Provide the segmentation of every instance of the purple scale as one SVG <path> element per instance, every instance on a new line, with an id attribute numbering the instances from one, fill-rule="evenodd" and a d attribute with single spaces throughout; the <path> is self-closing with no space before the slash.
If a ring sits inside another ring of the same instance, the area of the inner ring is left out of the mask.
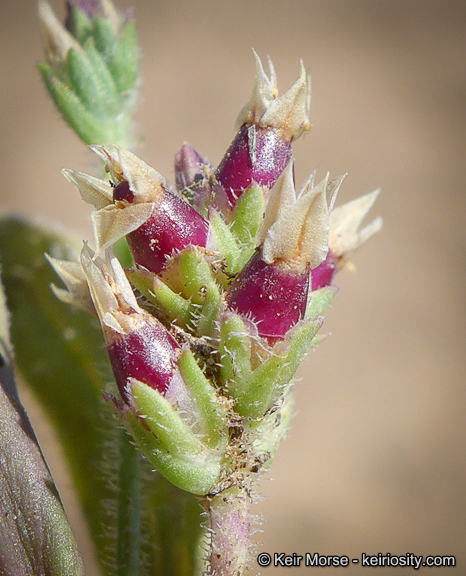
<path id="1" fill-rule="evenodd" d="M 216 178 L 226 191 L 230 205 L 234 206 L 239 196 L 254 182 L 271 189 L 291 159 L 292 155 L 291 143 L 279 136 L 275 130 L 255 126 L 249 127 L 244 125 L 237 134 L 216 170 Z"/>
<path id="2" fill-rule="evenodd" d="M 180 347 L 176 341 L 161 323 L 155 320 L 146 323 L 138 330 L 118 337 L 107 349 L 114 374 L 121 396 L 127 403 L 128 399 L 126 387 L 129 378 L 134 378 L 144 383 L 164 395 L 172 379 Z"/>
<path id="3" fill-rule="evenodd" d="M 170 191 L 166 190 L 160 202 L 149 219 L 140 227 L 126 236 L 127 240 L 136 262 L 150 271 L 156 273 L 160 272 L 167 260 L 173 253 L 181 250 L 190 245 L 206 247 L 209 226 L 207 220 L 186 202 Z"/>
<path id="4" fill-rule="evenodd" d="M 311 270 L 311 275 L 312 291 L 314 291 L 327 286 L 330 286 L 337 271 L 337 259 L 333 253 L 329 250 L 326 258 L 320 265 L 315 268 Z"/>
<path id="5" fill-rule="evenodd" d="M 309 287 L 309 272 L 305 271 L 296 273 L 285 267 L 274 263 L 269 265 L 262 259 L 260 250 L 258 250 L 231 285 L 228 292 L 227 301 L 230 308 L 245 316 L 251 316 L 257 323 L 260 336 L 273 340 L 279 338 L 284 338 L 289 329 L 302 319 L 305 312 Z"/>

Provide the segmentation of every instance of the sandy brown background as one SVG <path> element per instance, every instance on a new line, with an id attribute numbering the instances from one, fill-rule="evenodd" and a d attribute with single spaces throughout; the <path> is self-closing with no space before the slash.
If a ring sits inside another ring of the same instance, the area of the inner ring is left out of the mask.
<path id="1" fill-rule="evenodd" d="M 250 94 L 255 69 L 250 47 L 274 59 L 282 91 L 297 77 L 299 57 L 312 69 L 312 133 L 295 144 L 298 181 L 318 166 L 321 178 L 328 169 L 333 176 L 348 171 L 340 202 L 380 186 L 384 191 L 373 214 L 385 217 L 385 230 L 356 256 L 357 274 L 343 273 L 337 278 L 341 291 L 326 321 L 325 330 L 333 335 L 302 365 L 297 393 L 297 416 L 263 489 L 268 498 L 258 507 L 267 519 L 258 549 L 271 552 L 336 554 L 360 557 L 361 553 L 456 554 L 458 562 L 456 573 L 466 574 L 465 479 L 465 249 L 466 3 L 458 1 L 340 0 L 261 1 L 135 1 L 143 50 L 144 85 L 138 120 L 144 139 L 141 155 L 167 177 L 173 175 L 172 156 L 185 139 L 217 164 L 234 134 L 234 119 Z M 33 0 L 1 1 L 0 34 L 2 64 L 0 69 L 1 167 L 0 202 L 2 209 L 58 221 L 89 238 L 89 209 L 60 175 L 60 167 L 92 170 L 91 155 L 59 119 L 46 95 L 34 66 L 42 55 Z M 95 576 L 85 538 L 80 529 L 71 490 L 51 438 L 26 393 L 34 419 L 39 420 L 42 443 L 67 504 L 84 551 L 88 576 Z M 307 570 L 267 568 L 261 573 L 283 575 Z M 373 573 L 358 566 L 345 569 L 347 575 Z M 383 574 L 405 574 L 401 569 L 383 569 Z M 446 568 L 432 570 L 438 576 L 454 572 Z M 344 571 L 326 568 L 326 576 Z M 60 1 L 51 2 L 63 14 Z"/>

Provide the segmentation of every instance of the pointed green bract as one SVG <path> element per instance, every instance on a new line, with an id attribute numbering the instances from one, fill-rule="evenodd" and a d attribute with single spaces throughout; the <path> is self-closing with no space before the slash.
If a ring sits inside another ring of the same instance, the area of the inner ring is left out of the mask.
<path id="1" fill-rule="evenodd" d="M 94 80 L 96 87 L 96 92 L 94 95 L 94 101 L 96 101 L 87 107 L 93 113 L 98 114 L 100 109 L 104 114 L 115 122 L 120 124 L 121 109 L 119 95 L 112 75 L 105 62 L 104 57 L 96 49 L 93 38 L 90 38 L 85 42 L 84 47 L 85 52 L 92 67 Z"/>
<path id="2" fill-rule="evenodd" d="M 225 260 L 227 265 L 226 270 L 227 273 L 233 275 L 238 273 L 240 269 L 239 265 L 240 255 L 240 250 L 237 242 L 234 236 L 220 214 L 214 210 L 209 217 L 211 228 L 215 237 L 215 244 L 220 254 Z"/>
<path id="3" fill-rule="evenodd" d="M 81 45 L 92 33 L 93 27 L 91 21 L 87 16 L 84 11 L 80 9 L 74 5 L 70 5 L 68 8 L 72 25 L 73 34 Z"/>
<path id="4" fill-rule="evenodd" d="M 321 326 L 321 322 L 308 322 L 294 328 L 287 341 L 276 344 L 272 351 L 272 355 L 258 367 L 254 371 L 249 377 L 230 388 L 230 392 L 236 399 L 235 409 L 241 415 L 252 418 L 260 418 L 268 411 L 284 391 L 285 387 L 291 380 L 312 344 L 312 340 Z"/>
<path id="5" fill-rule="evenodd" d="M 337 287 L 333 286 L 329 286 L 314 291 L 309 294 L 308 304 L 306 309 L 305 318 L 308 319 L 314 319 L 324 314 L 331 305 L 338 291 Z"/>
<path id="6" fill-rule="evenodd" d="M 100 17 L 93 18 L 93 40 L 94 40 L 96 49 L 108 60 L 110 60 L 115 49 L 115 46 L 118 41 L 118 37 L 111 23 L 107 20 Z"/>
<path id="7" fill-rule="evenodd" d="M 134 21 L 129 21 L 124 28 L 120 35 L 108 64 L 115 82 L 121 95 L 126 99 L 131 101 L 131 93 L 137 86 L 139 62 L 139 50 L 136 26 Z"/>
<path id="8" fill-rule="evenodd" d="M 191 429 L 182 419 L 173 405 L 156 390 L 139 381 L 132 379 L 130 383 L 131 397 L 134 409 L 144 423 L 145 427 L 150 430 L 157 440 L 159 447 L 173 454 L 190 454 L 194 457 L 203 450 L 203 446 Z"/>
<path id="9" fill-rule="evenodd" d="M 89 113 L 81 101 L 73 91 L 57 77 L 48 63 L 40 63 L 39 70 L 51 96 L 64 119 L 82 140 L 88 144 L 111 140 L 115 136 L 114 129 L 102 123 Z"/>
<path id="10" fill-rule="evenodd" d="M 205 335 L 210 336 L 214 331 L 215 323 L 221 308 L 221 297 L 218 285 L 213 280 L 206 285 L 204 293 L 204 302 L 198 315 L 195 321 L 196 329 L 196 333 L 199 335 Z"/>
<path id="11" fill-rule="evenodd" d="M 190 299 L 193 304 L 202 305 L 204 302 L 204 293 L 206 286 L 214 280 L 210 267 L 206 260 L 199 250 L 194 247 L 188 247 L 174 257 L 161 274 L 160 277 L 171 289 L 182 296 L 186 299 Z"/>
<path id="12" fill-rule="evenodd" d="M 210 492 L 214 485 L 219 481 L 221 470 L 221 461 L 218 454 L 206 450 L 199 453 L 171 454 L 162 444 L 145 426 L 141 419 L 128 410 L 125 415 L 125 421 L 132 435 L 145 456 L 165 478 L 179 488 L 196 495 L 204 495 Z"/>
<path id="13" fill-rule="evenodd" d="M 121 15 L 121 26 L 116 22 L 97 16 L 90 18 L 78 7 L 70 5 L 70 30 L 65 30 L 53 16 L 44 11 L 48 15 L 42 22 L 48 36 L 58 43 L 57 53 L 62 54 L 57 62 L 52 50 L 46 45 L 47 62 L 39 64 L 39 69 L 49 92 L 62 116 L 79 137 L 87 144 L 95 144 L 105 142 L 111 142 L 128 146 L 132 137 L 132 112 L 137 99 L 139 60 L 139 49 L 134 19 L 124 23 L 124 19 Z M 69 50 L 69 46 L 74 39 L 79 43 Z"/>
<path id="14" fill-rule="evenodd" d="M 203 441 L 212 448 L 217 448 L 221 446 L 225 449 L 228 439 L 228 433 L 226 416 L 218 397 L 210 382 L 205 376 L 191 352 L 188 350 L 184 352 L 179 361 L 180 371 L 191 393 L 196 404 L 200 419 L 200 426 L 203 431 Z"/>
<path id="15" fill-rule="evenodd" d="M 256 237 L 262 221 L 265 208 L 264 194 L 262 190 L 259 186 L 250 186 L 240 197 L 235 207 L 231 224 L 231 232 L 235 236 L 241 247 L 238 265 L 241 270 L 252 255 L 256 247 Z"/>
<path id="16" fill-rule="evenodd" d="M 249 333 L 243 320 L 238 314 L 232 312 L 225 315 L 220 328 L 220 339 L 218 351 L 220 362 L 220 371 L 223 383 L 230 393 L 245 380 L 250 377 L 251 371 L 251 341 Z"/>
<path id="17" fill-rule="evenodd" d="M 50 290 L 50 283 L 57 283 L 57 277 L 44 258 L 44 252 L 73 259 L 73 250 L 68 247 L 77 244 L 74 239 L 47 232 L 32 224 L 13 218 L 1 218 L 0 223 L 0 253 L 7 296 L 12 318 L 12 339 L 14 343 L 16 363 L 24 381 L 30 386 L 46 410 L 58 435 L 96 550 L 102 575 L 117 575 L 116 556 L 111 552 L 124 544 L 122 555 L 131 558 L 138 557 L 138 569 L 134 574 L 149 573 L 158 576 L 192 576 L 195 571 L 195 553 L 201 533 L 201 512 L 194 497 L 171 486 L 162 476 L 153 473 L 138 451 L 129 456 L 131 437 L 124 433 L 109 404 L 102 399 L 102 390 L 108 390 L 112 377 L 100 327 L 91 316 L 59 301 Z M 177 519 L 186 515 L 190 519 L 181 536 Z M 117 530 L 108 530 L 118 516 L 125 519 Z M 171 494 L 168 513 L 163 495 Z M 135 491 L 135 480 L 140 475 L 140 487 Z M 179 550 L 186 550 L 182 558 Z M 79 429 L 79 442 L 75 431 Z"/>

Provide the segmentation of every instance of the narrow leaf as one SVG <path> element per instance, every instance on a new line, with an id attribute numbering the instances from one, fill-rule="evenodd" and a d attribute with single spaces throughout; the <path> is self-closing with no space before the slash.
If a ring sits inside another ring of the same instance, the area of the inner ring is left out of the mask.
<path id="1" fill-rule="evenodd" d="M 12 339 L 15 346 L 17 367 L 49 414 L 63 448 L 83 511 L 95 544 L 102 573 L 108 576 L 137 576 L 147 574 L 154 576 L 193 576 L 196 572 L 196 556 L 201 524 L 201 511 L 195 498 L 172 487 L 136 452 L 108 404 L 102 397 L 102 390 L 116 394 L 99 324 L 93 317 L 57 300 L 50 289 L 50 284 L 59 281 L 42 255 L 46 252 L 62 258 L 70 257 L 69 240 L 20 220 L 5 218 L 0 220 L 0 258 L 3 263 L 5 286 L 12 316 Z M 128 560 L 118 568 L 117 562 L 124 557 Z M 183 551 L 182 555 L 172 549 L 172 545 Z M 57 574 L 39 571 L 34 574 Z M 180 519 L 189 524 L 180 526 Z"/>
<path id="2" fill-rule="evenodd" d="M 30 576 L 52 574 L 58 576 L 83 576 L 83 566 L 61 502 L 54 483 L 44 459 L 31 425 L 17 393 L 11 361 L 12 350 L 9 344 L 8 319 L 2 286 L 0 281 L 0 574 L 19 576 Z"/>

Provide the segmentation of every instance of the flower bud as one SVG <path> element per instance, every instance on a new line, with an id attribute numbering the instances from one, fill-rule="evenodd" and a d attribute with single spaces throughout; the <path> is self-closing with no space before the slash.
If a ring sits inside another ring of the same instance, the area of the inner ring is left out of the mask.
<path id="1" fill-rule="evenodd" d="M 206 247 L 208 235 L 208 223 L 195 209 L 169 189 L 165 178 L 133 154 L 117 146 L 91 146 L 92 150 L 104 160 L 112 177 L 113 185 L 79 172 L 64 170 L 64 176 L 77 187 L 85 201 L 93 204 L 97 209 L 92 216 L 97 252 L 101 253 L 125 235 L 136 263 L 157 274 L 173 254 L 190 245 Z"/>
<path id="2" fill-rule="evenodd" d="M 355 199 L 332 210 L 329 217 L 329 251 L 325 260 L 319 265 L 311 270 L 312 291 L 331 285 L 337 271 L 344 267 L 348 259 L 357 249 L 374 235 L 381 230 L 383 223 L 382 218 L 376 218 L 361 229 L 362 222 L 369 212 L 380 194 L 380 188 L 370 193 Z"/>
<path id="3" fill-rule="evenodd" d="M 266 75 L 258 55 L 254 52 L 256 60 L 256 78 L 252 96 L 239 115 L 237 122 L 239 131 L 216 170 L 217 181 L 223 188 L 230 206 L 234 206 L 239 196 L 254 182 L 270 190 L 292 158 L 291 142 L 310 129 L 308 113 L 310 99 L 309 78 L 302 63 L 300 76 L 289 90 L 279 98 L 273 65 L 269 59 L 270 77 Z"/>
<path id="4" fill-rule="evenodd" d="M 211 165 L 204 159 L 200 155 L 194 148 L 185 142 L 182 147 L 175 155 L 175 173 L 176 185 L 180 195 L 186 199 L 202 216 L 207 216 L 208 210 L 214 199 L 214 190 L 218 186 L 215 182 Z"/>
<path id="5" fill-rule="evenodd" d="M 269 339 L 284 338 L 287 332 L 304 317 L 309 287 L 309 269 L 319 264 L 327 255 L 328 211 L 326 198 L 327 178 L 314 188 L 313 179 L 309 179 L 297 196 L 294 188 L 292 163 L 290 162 L 272 190 L 265 214 L 261 236 L 262 244 L 230 286 L 227 296 L 228 306 L 243 315 L 250 316 L 257 322 L 259 335 Z"/>
<path id="6" fill-rule="evenodd" d="M 108 141 L 129 145 L 128 137 L 132 134 L 132 113 L 137 99 L 139 55 L 135 23 L 130 13 L 125 16 L 119 13 L 110 0 L 68 0 L 66 22 L 63 26 L 46 0 L 39 0 L 38 8 L 45 52 L 47 61 L 39 64 L 39 69 L 48 90 L 63 118 L 86 144 Z"/>
<path id="7" fill-rule="evenodd" d="M 169 394 L 172 386 L 178 387 L 176 381 L 180 379 L 175 365 L 181 353 L 180 346 L 164 326 L 155 318 L 140 308 L 133 294 L 132 290 L 116 257 L 109 257 L 106 265 L 101 259 L 93 259 L 93 253 L 86 245 L 82 252 L 81 261 L 95 308 L 101 322 L 108 353 L 118 388 L 125 402 L 129 402 L 128 385 L 131 379 L 136 379 L 165 395 Z"/>
<path id="8" fill-rule="evenodd" d="M 204 177 L 204 168 L 209 166 L 208 162 L 202 158 L 198 152 L 188 143 L 184 143 L 182 147 L 175 155 L 175 160 L 174 164 L 176 184 L 178 190 L 181 191 L 194 185 Z"/>

